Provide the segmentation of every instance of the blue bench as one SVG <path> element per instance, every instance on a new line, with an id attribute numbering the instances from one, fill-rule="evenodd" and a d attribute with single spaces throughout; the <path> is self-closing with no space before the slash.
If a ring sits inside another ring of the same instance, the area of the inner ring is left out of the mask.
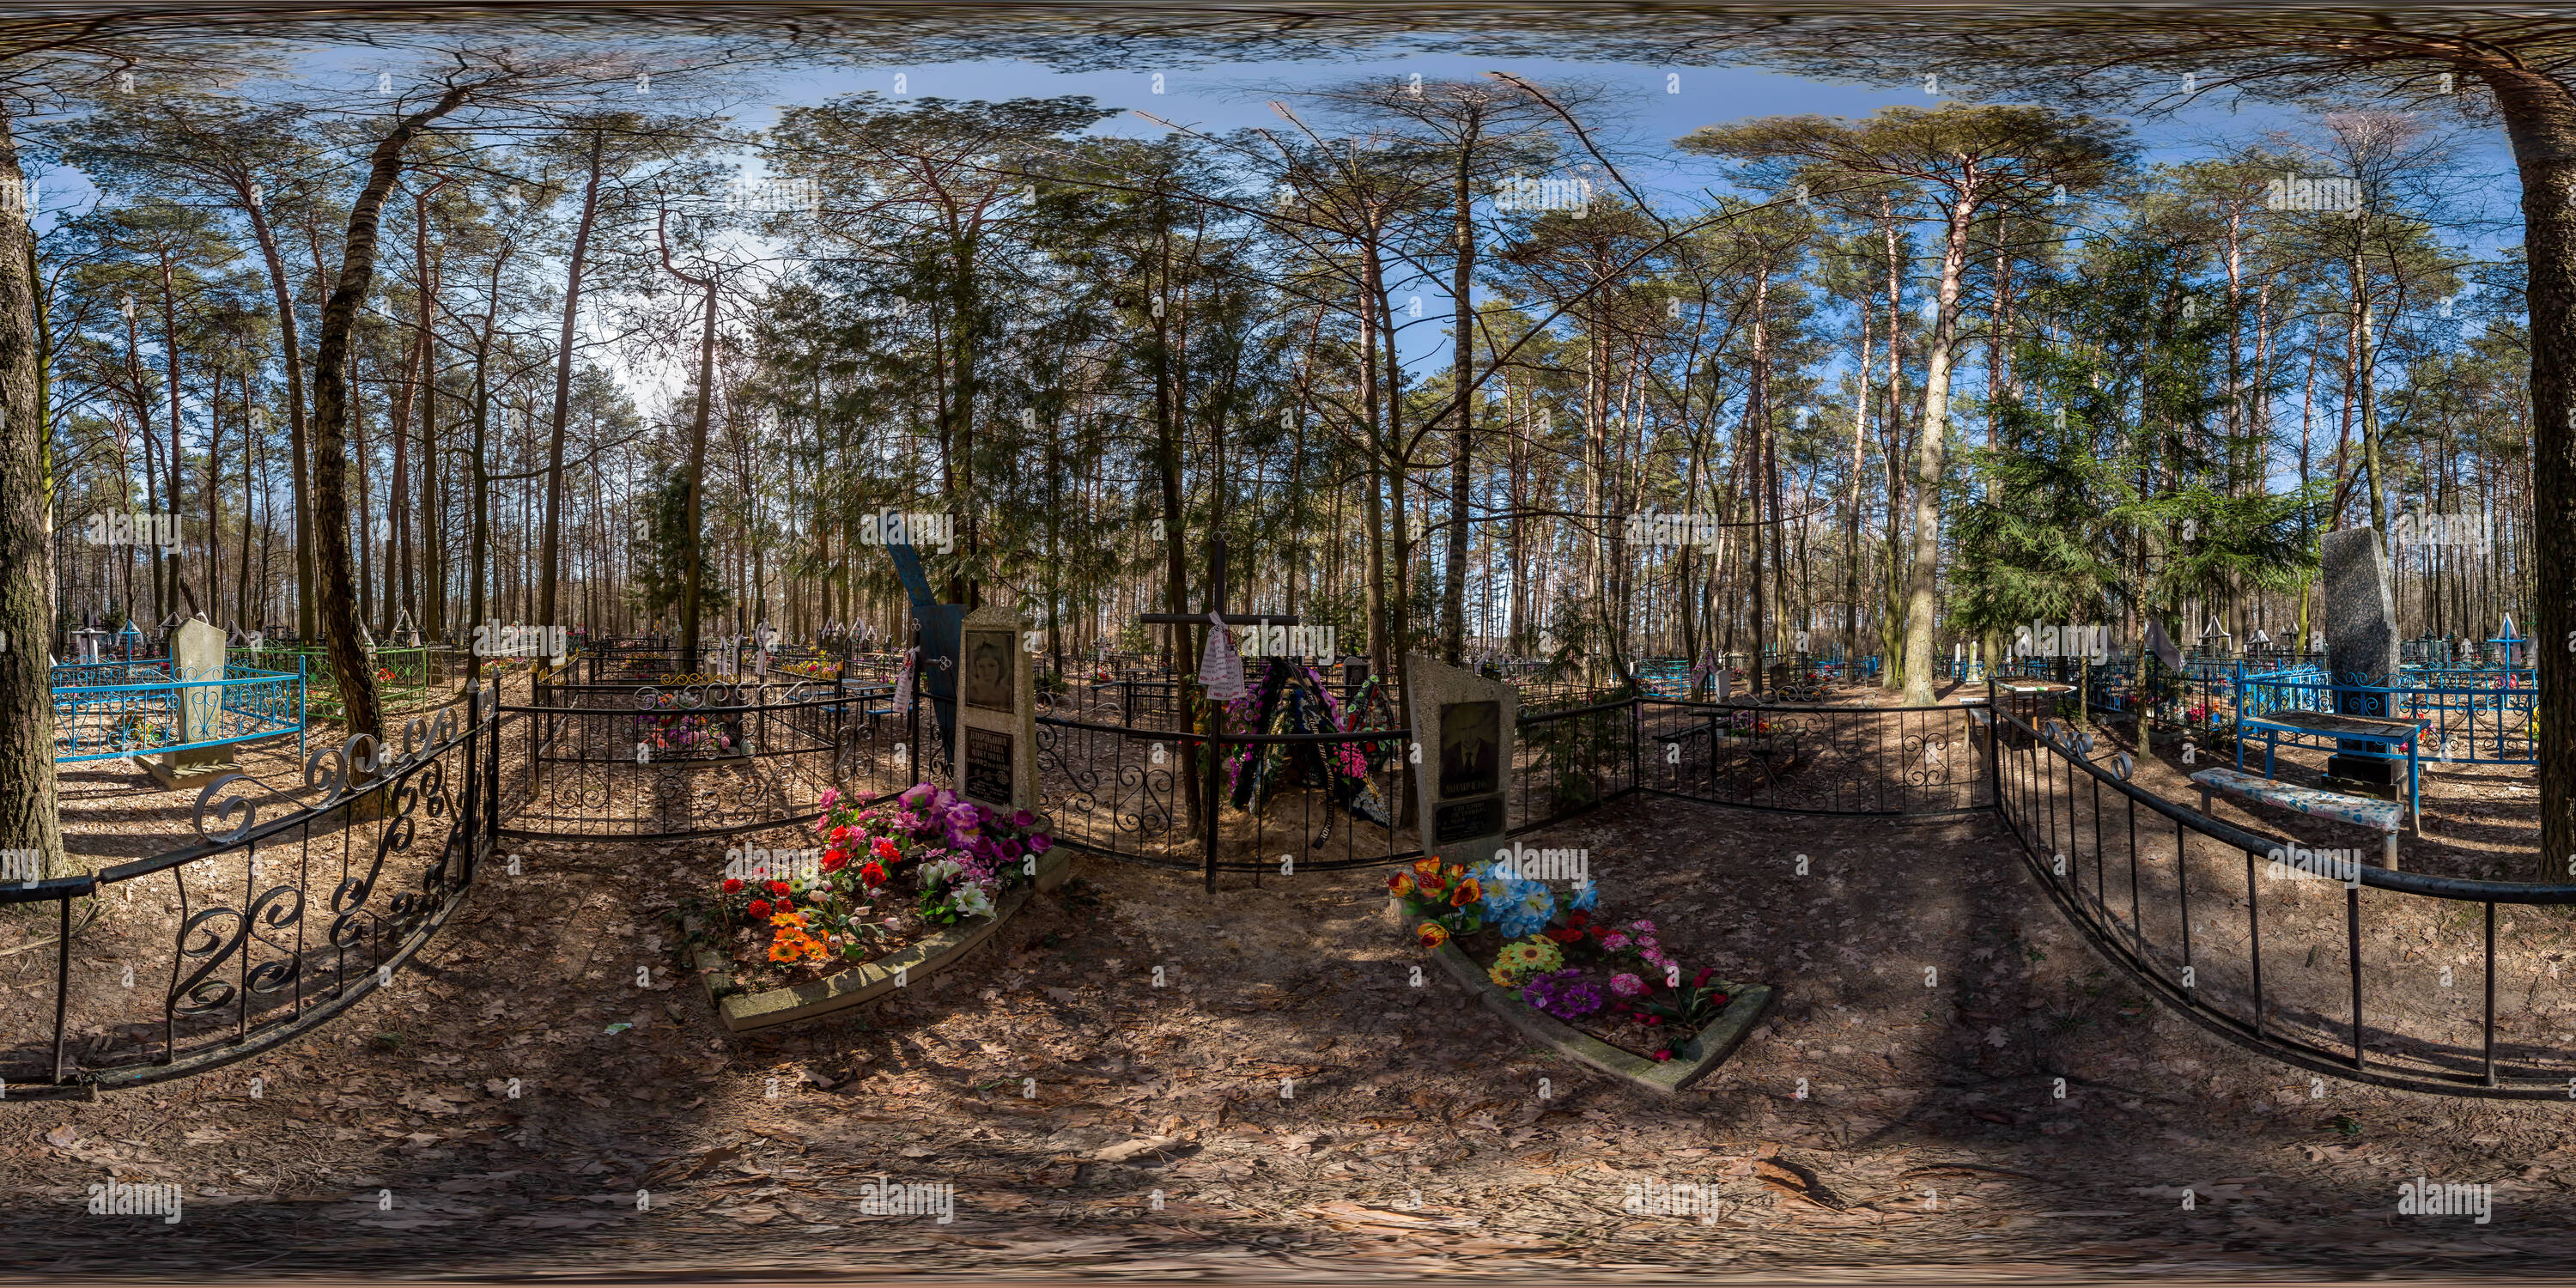
<path id="1" fill-rule="evenodd" d="M 2406 811 L 2399 803 L 2339 794 L 2255 776 L 2225 768 L 2210 768 L 2190 774 L 2190 779 L 2201 789 L 2202 813 L 2208 814 L 2211 794 L 2215 793 L 2357 825 L 2383 833 L 2384 868 L 2398 870 L 2398 831 Z"/>

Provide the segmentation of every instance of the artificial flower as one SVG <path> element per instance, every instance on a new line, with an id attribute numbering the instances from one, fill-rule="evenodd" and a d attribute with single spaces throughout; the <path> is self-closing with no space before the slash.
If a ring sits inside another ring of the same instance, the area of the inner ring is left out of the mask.
<path id="1" fill-rule="evenodd" d="M 1624 998 L 1631 998 L 1645 995 L 1649 990 L 1648 986 L 1634 973 L 1620 973 L 1611 977 L 1610 986 L 1614 994 Z"/>
<path id="2" fill-rule="evenodd" d="M 888 880 L 886 870 L 879 864 L 872 861 L 861 866 L 859 874 L 863 882 L 872 889 L 883 885 Z"/>
<path id="3" fill-rule="evenodd" d="M 1440 860 L 1435 857 L 1429 857 L 1416 861 L 1412 866 L 1413 872 L 1420 876 L 1430 878 L 1436 878 L 1440 870 Z"/>
<path id="4" fill-rule="evenodd" d="M 879 837 L 870 842 L 869 850 L 881 862 L 894 862 L 899 856 L 900 850 L 890 838 Z"/>
<path id="5" fill-rule="evenodd" d="M 827 873 L 840 871 L 847 866 L 850 856 L 846 850 L 835 848 L 825 852 L 820 863 L 820 870 Z"/>
<path id="6" fill-rule="evenodd" d="M 1425 948 L 1437 948 L 1446 942 L 1450 937 L 1448 929 L 1436 922 L 1425 921 L 1417 929 L 1417 937 Z"/>
<path id="7" fill-rule="evenodd" d="M 727 878 L 722 883 L 720 888 L 725 893 L 737 893 L 745 889 L 745 883 L 739 879 Z"/>
<path id="8" fill-rule="evenodd" d="M 1454 907 L 1463 907 L 1468 904 L 1476 902 L 1481 896 L 1481 891 L 1475 879 L 1470 877 L 1460 881 L 1449 897 L 1449 903 Z"/>
<path id="9" fill-rule="evenodd" d="M 1416 888 L 1410 875 L 1406 873 L 1398 873 L 1389 879 L 1388 884 L 1391 894 L 1397 897 L 1405 897 L 1414 895 Z"/>
<path id="10" fill-rule="evenodd" d="M 767 899 L 754 899 L 748 906 L 747 911 L 750 916 L 756 919 L 765 919 L 770 915 L 772 906 Z"/>
<path id="11" fill-rule="evenodd" d="M 794 892 L 787 882 L 779 880 L 769 880 L 765 887 L 772 896 L 786 896 Z"/>

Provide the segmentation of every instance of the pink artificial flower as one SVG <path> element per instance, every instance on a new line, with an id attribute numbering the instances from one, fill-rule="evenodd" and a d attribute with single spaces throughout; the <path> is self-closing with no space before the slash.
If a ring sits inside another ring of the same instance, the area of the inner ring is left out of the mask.
<path id="1" fill-rule="evenodd" d="M 1644 995 L 1650 990 L 1636 974 L 1623 973 L 1611 977 L 1610 986 L 1613 993 L 1621 997 L 1635 997 Z"/>
<path id="2" fill-rule="evenodd" d="M 1627 948 L 1631 942 L 1626 934 L 1618 932 L 1612 932 L 1603 938 L 1602 944 L 1605 949 L 1615 951 Z"/>
<path id="3" fill-rule="evenodd" d="M 820 797 L 819 808 L 827 812 L 831 810 L 839 798 L 838 788 L 827 788 Z"/>
<path id="4" fill-rule="evenodd" d="M 1638 920 L 1631 923 L 1631 928 L 1641 933 L 1651 935 L 1657 929 L 1650 921 Z"/>

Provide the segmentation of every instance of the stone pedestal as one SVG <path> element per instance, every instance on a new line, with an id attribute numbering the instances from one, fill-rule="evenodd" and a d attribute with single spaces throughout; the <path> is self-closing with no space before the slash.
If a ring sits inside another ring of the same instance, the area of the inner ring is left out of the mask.
<path id="1" fill-rule="evenodd" d="M 2322 540 L 2322 613 L 2329 680 L 2340 687 L 2354 677 L 2365 683 L 2390 675 L 2399 666 L 2399 638 L 2386 556 L 2376 529 L 2354 528 L 2327 533 Z M 2393 787 L 2403 772 L 2402 764 L 2376 757 L 2350 754 L 2375 749 L 2369 742 L 2338 742 L 2339 753 L 2329 756 L 2325 771 L 2331 776 L 2380 787 Z M 2373 694 L 2336 689 L 2336 710 L 2347 714 L 2388 716 L 2387 710 L 2372 710 Z"/>
<path id="2" fill-rule="evenodd" d="M 201 619 L 182 623 L 171 635 L 171 672 L 174 683 L 224 680 L 227 653 L 224 632 Z M 196 787 L 211 777 L 235 771 L 236 763 L 230 745 L 137 757 L 148 771 L 165 788 Z M 219 736 L 223 690 L 218 684 L 202 688 L 175 688 L 177 718 L 176 741 L 183 743 L 205 742 Z"/>
<path id="3" fill-rule="evenodd" d="M 1412 731 L 1422 750 L 1415 772 L 1421 836 L 1425 853 L 1462 866 L 1489 860 L 1506 845 L 1513 756 L 1516 744 L 1517 691 L 1507 685 L 1414 653 L 1408 660 L 1406 699 Z"/>

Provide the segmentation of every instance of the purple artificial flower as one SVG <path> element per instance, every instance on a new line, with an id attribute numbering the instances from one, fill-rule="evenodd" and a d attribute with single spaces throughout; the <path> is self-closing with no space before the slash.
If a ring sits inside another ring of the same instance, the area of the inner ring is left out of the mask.
<path id="1" fill-rule="evenodd" d="M 995 844 L 994 849 L 1000 859 L 1005 860 L 1014 860 L 1020 858 L 1023 853 L 1023 846 L 1018 841 L 1004 841 Z"/>
<path id="2" fill-rule="evenodd" d="M 1053 843 L 1051 837 L 1044 833 L 1038 833 L 1031 836 L 1028 843 L 1029 849 L 1032 853 L 1042 855 L 1048 852 L 1052 847 Z"/>
<path id="3" fill-rule="evenodd" d="M 1033 825 L 1035 821 L 1035 816 L 1027 810 L 1019 810 L 1012 815 L 1011 822 L 1014 827 L 1025 830 Z"/>
<path id="4" fill-rule="evenodd" d="M 945 812 L 945 823 L 952 833 L 973 833 L 980 824 L 980 808 L 968 802 L 958 801 L 948 806 Z"/>
<path id="5" fill-rule="evenodd" d="M 908 811 L 921 805 L 935 790 L 929 783 L 922 783 L 904 792 L 897 798 L 899 803 Z"/>
<path id="6" fill-rule="evenodd" d="M 1582 979 L 1580 969 L 1570 968 L 1536 976 L 1522 990 L 1523 1001 L 1559 1020 L 1574 1019 L 1600 1011 L 1606 1003 L 1598 987 Z"/>

